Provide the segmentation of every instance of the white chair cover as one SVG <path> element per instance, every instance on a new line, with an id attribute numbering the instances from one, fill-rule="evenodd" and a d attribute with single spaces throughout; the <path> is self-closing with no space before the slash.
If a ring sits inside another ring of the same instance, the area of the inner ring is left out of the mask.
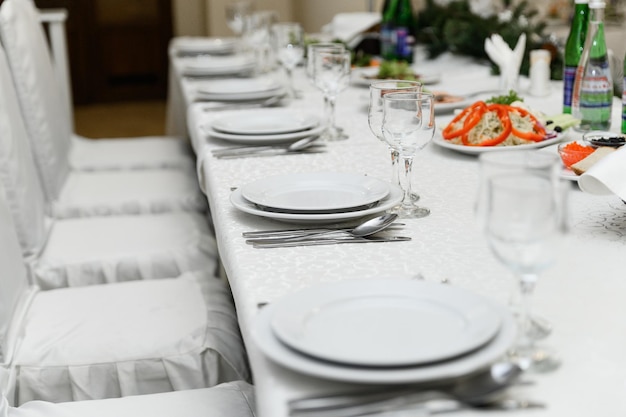
<path id="1" fill-rule="evenodd" d="M 155 394 L 101 400 L 69 402 L 56 404 L 48 402 L 35 401 L 27 403 L 18 408 L 13 408 L 8 405 L 6 400 L 0 404 L 0 417 L 173 417 L 183 415 L 189 417 L 252 417 L 256 416 L 255 409 L 254 390 L 250 384 L 242 381 L 237 381 L 223 384 L 210 388 Z"/>
<path id="2" fill-rule="evenodd" d="M 66 174 L 69 167 L 76 170 L 92 170 L 162 168 L 187 168 L 193 163 L 187 143 L 179 138 L 171 137 L 157 137 L 135 138 L 131 141 L 121 141 L 114 139 L 104 139 L 92 141 L 72 135 L 71 116 L 64 107 L 58 104 L 63 94 L 55 80 L 51 56 L 46 43 L 44 31 L 34 5 L 31 1 L 5 1 L 0 9 L 0 35 L 9 56 L 23 110 L 25 114 L 31 136 L 36 133 L 44 136 L 36 136 L 37 163 L 42 164 L 51 169 L 63 163 L 68 165 L 65 171 L 52 178 L 47 178 L 45 186 L 49 197 L 62 183 L 62 174 Z M 45 147 L 39 150 L 39 141 Z M 57 158 L 65 158 L 61 163 Z"/>
<path id="3" fill-rule="evenodd" d="M 36 283 L 43 289 L 111 283 L 123 281 L 175 277 L 186 271 L 201 270 L 215 272 L 218 268 L 216 243 L 209 229 L 206 218 L 196 213 L 166 213 L 161 215 L 139 216 L 120 216 L 80 219 L 69 219 L 56 221 L 51 228 L 48 240 L 38 259 L 33 262 L 32 270 Z"/>

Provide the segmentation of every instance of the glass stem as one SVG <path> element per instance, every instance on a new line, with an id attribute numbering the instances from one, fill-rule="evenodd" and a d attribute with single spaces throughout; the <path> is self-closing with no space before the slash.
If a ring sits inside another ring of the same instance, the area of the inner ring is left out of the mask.
<path id="1" fill-rule="evenodd" d="M 519 323 L 520 327 L 519 331 L 518 342 L 518 346 L 530 347 L 533 343 L 532 339 L 528 337 L 529 333 L 529 328 L 531 324 L 531 298 L 536 285 L 537 277 L 535 274 L 523 274 L 520 278 L 520 287 L 521 293 L 519 315 Z"/>
<path id="2" fill-rule="evenodd" d="M 336 97 L 334 96 L 327 96 L 326 99 L 328 103 L 328 129 L 333 131 L 336 130 L 335 121 L 335 111 Z"/>
<path id="3" fill-rule="evenodd" d="M 398 163 L 399 157 L 399 152 L 398 152 L 394 149 L 390 147 L 389 148 L 391 155 L 391 183 L 395 185 L 395 184 L 399 184 L 399 167 Z"/>
<path id="4" fill-rule="evenodd" d="M 296 95 L 294 86 L 293 81 L 293 73 L 291 68 L 285 67 L 285 70 L 287 78 L 287 92 L 289 97 L 295 98 Z"/>
<path id="5" fill-rule="evenodd" d="M 411 209 L 412 205 L 411 197 L 412 191 L 412 186 L 411 181 L 412 173 L 413 157 L 405 157 L 399 154 L 403 174 L 400 178 L 400 184 L 403 191 L 403 197 L 402 204 L 403 208 Z"/>

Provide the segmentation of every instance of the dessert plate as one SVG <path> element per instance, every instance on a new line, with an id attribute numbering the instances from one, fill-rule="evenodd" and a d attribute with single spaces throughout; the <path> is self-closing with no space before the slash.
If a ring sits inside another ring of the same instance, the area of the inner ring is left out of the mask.
<path id="1" fill-rule="evenodd" d="M 276 302 L 271 326 L 277 337 L 290 347 L 313 357 L 343 364 L 376 367 L 387 367 L 417 365 L 447 360 L 480 348 L 495 336 L 501 326 L 502 318 L 496 305 L 481 297 L 460 288 L 425 282 L 377 280 L 349 280 L 308 288 Z"/>
<path id="2" fill-rule="evenodd" d="M 241 187 L 242 196 L 251 202 L 261 206 L 287 211 L 303 212 L 338 211 L 368 206 L 382 199 L 389 193 L 390 187 L 388 182 L 368 176 L 346 173 L 317 172 L 319 173 L 303 173 L 283 175 L 268 177 L 252 182 Z"/>

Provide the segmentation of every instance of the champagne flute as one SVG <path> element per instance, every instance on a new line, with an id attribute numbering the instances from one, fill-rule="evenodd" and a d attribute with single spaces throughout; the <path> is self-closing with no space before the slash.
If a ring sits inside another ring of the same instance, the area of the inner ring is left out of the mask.
<path id="1" fill-rule="evenodd" d="M 421 92 L 422 84 L 416 81 L 388 80 L 383 81 L 377 81 L 370 84 L 370 96 L 368 112 L 368 122 L 371 132 L 381 141 L 387 145 L 391 155 L 391 183 L 400 185 L 398 164 L 399 152 L 386 142 L 382 129 L 383 113 L 383 96 L 388 93 L 405 92 Z M 417 201 L 419 197 L 416 193 L 412 193 L 411 197 L 413 201 Z"/>
<path id="2" fill-rule="evenodd" d="M 304 53 L 304 32 L 300 24 L 296 23 L 277 23 L 272 26 L 272 41 L 274 49 L 279 61 L 286 71 L 288 82 L 287 87 L 289 96 L 294 98 L 297 97 L 297 91 L 294 89 L 292 73 L 297 64 L 303 59 Z"/>
<path id="3" fill-rule="evenodd" d="M 430 142 L 434 134 L 435 127 L 434 106 L 434 96 L 429 93 L 419 92 L 403 93 L 391 93 L 383 95 L 383 113 L 382 132 L 387 143 L 398 152 L 403 169 L 400 183 L 404 193 L 403 199 L 400 205 L 391 210 L 396 213 L 402 218 L 420 218 L 430 215 L 430 209 L 418 206 L 411 198 L 412 190 L 412 168 L 414 156 Z"/>
<path id="4" fill-rule="evenodd" d="M 331 51 L 323 50 L 316 50 L 313 56 L 314 73 L 315 85 L 321 90 L 329 104 L 329 109 L 326 130 L 322 136 L 323 140 L 332 141 L 345 139 L 348 137 L 336 126 L 335 113 L 335 109 L 336 99 L 339 93 L 348 86 L 351 67 L 351 53 L 348 51 Z"/>
<path id="5" fill-rule="evenodd" d="M 528 370 L 545 371 L 555 369 L 561 363 L 552 349 L 536 345 L 534 338 L 530 336 L 531 316 L 530 301 L 540 273 L 554 263 L 556 243 L 563 230 L 564 223 L 562 194 L 557 175 L 558 161 L 556 155 L 538 152 L 510 151 L 480 155 L 481 166 L 495 164 L 499 166 L 498 172 L 488 176 L 482 183 L 477 207 L 481 223 L 490 248 L 498 260 L 503 264 L 517 277 L 521 292 L 521 303 L 518 317 L 519 323 L 518 338 L 514 347 L 509 353 L 511 358 Z"/>

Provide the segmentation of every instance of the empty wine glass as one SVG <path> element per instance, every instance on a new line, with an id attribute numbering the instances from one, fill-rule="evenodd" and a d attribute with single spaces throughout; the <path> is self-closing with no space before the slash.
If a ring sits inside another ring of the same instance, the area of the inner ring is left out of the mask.
<path id="1" fill-rule="evenodd" d="M 491 250 L 499 261 L 507 267 L 518 279 L 521 293 L 521 302 L 518 316 L 519 324 L 518 338 L 514 347 L 510 352 L 511 358 L 527 369 L 546 372 L 559 366 L 559 360 L 552 350 L 537 345 L 529 330 L 531 313 L 530 301 L 540 273 L 554 263 L 557 241 L 564 230 L 563 196 L 557 175 L 559 165 L 557 155 L 538 152 L 508 151 L 480 155 L 481 168 L 487 166 L 483 171 L 492 174 L 485 177 L 481 184 L 477 208 L 479 219 Z"/>
<path id="2" fill-rule="evenodd" d="M 225 5 L 226 22 L 231 31 L 237 36 L 241 36 L 244 30 L 245 20 L 252 10 L 252 2 L 248 0 L 237 0 L 239 1 L 234 1 Z"/>
<path id="3" fill-rule="evenodd" d="M 264 73 L 270 70 L 273 64 L 272 61 L 270 43 L 270 29 L 277 19 L 277 12 L 269 10 L 255 11 L 245 17 L 244 24 L 243 39 L 247 49 L 254 53 L 257 61 L 257 72 Z"/>
<path id="4" fill-rule="evenodd" d="M 323 140 L 332 141 L 344 139 L 348 137 L 336 126 L 335 115 L 335 105 L 338 94 L 348 86 L 351 67 L 351 53 L 348 51 L 332 51 L 321 49 L 314 52 L 313 57 L 313 69 L 315 84 L 322 92 L 329 104 L 329 109 L 327 123 L 327 128 L 322 136 Z"/>
<path id="5" fill-rule="evenodd" d="M 306 55 L 306 75 L 312 85 L 316 86 L 315 82 L 314 65 L 314 56 L 316 52 L 324 50 L 329 51 L 339 51 L 341 52 L 346 51 L 344 45 L 340 43 L 326 42 L 321 42 L 319 43 L 312 43 L 307 46 Z M 323 108 L 324 120 L 330 120 L 330 105 L 327 96 L 323 93 Z M 343 131 L 341 127 L 336 127 L 339 131 Z"/>
<path id="6" fill-rule="evenodd" d="M 287 83 L 288 95 L 295 98 L 297 95 L 293 85 L 293 80 L 292 73 L 297 64 L 303 59 L 304 53 L 304 32 L 300 24 L 296 23 L 277 23 L 272 26 L 272 40 L 274 49 L 277 56 L 278 60 L 284 68 L 288 78 Z"/>
<path id="7" fill-rule="evenodd" d="M 412 169 L 414 156 L 430 142 L 434 134 L 435 127 L 434 106 L 434 97 L 432 93 L 416 92 L 402 93 L 391 93 L 383 95 L 383 115 L 382 130 L 385 139 L 390 146 L 399 153 L 400 162 L 403 169 L 400 183 L 404 192 L 404 196 L 401 204 L 392 210 L 402 218 L 421 218 L 429 215 L 431 210 L 419 206 L 411 199 L 412 187 Z"/>
<path id="8" fill-rule="evenodd" d="M 373 82 L 370 86 L 370 95 L 368 113 L 368 121 L 370 130 L 378 139 L 386 144 L 391 154 L 391 184 L 399 184 L 399 164 L 398 166 L 399 152 L 386 142 L 382 129 L 383 115 L 383 96 L 390 93 L 405 92 L 421 92 L 422 84 L 415 81 L 389 80 Z M 416 194 L 412 193 L 411 197 L 414 202 L 420 197 Z"/>

